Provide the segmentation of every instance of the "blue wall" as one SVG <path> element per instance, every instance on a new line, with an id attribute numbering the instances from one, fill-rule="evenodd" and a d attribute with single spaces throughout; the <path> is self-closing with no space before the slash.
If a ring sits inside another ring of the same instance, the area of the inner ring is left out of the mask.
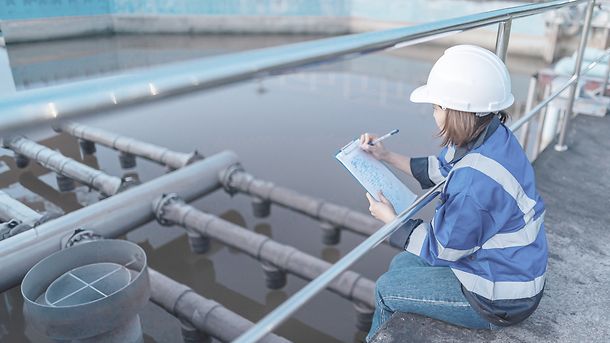
<path id="1" fill-rule="evenodd" d="M 0 0 L 0 19 L 22 19 L 39 18 L 63 16 L 77 16 L 90 15 L 109 14 L 111 6 L 110 4 L 112 0 Z"/>
<path id="2" fill-rule="evenodd" d="M 380 20 L 410 22 L 426 22 L 521 4 L 509 1 L 497 1 L 475 2 L 464 0 L 294 0 L 0 0 L 0 19 L 14 19 L 111 14 L 156 14 L 167 15 L 178 14 L 201 15 L 302 16 L 353 16 Z M 513 24 L 513 32 L 528 34 L 540 35 L 544 33 L 544 22 L 542 14 L 517 20 Z"/>

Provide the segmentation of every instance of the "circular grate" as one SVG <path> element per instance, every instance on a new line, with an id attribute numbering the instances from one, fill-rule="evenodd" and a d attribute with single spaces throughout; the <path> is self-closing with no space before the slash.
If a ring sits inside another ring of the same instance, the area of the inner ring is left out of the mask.
<path id="1" fill-rule="evenodd" d="M 64 274 L 51 283 L 44 294 L 45 301 L 47 305 L 55 307 L 62 307 L 80 305 L 96 301 L 107 297 L 117 292 L 129 284 L 131 280 L 131 275 L 129 271 L 125 266 L 114 263 L 95 263 L 76 268 L 69 271 Z"/>

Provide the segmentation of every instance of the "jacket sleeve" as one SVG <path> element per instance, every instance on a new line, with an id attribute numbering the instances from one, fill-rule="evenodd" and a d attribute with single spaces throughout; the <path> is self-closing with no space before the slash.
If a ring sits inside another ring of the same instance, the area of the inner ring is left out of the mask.
<path id="1" fill-rule="evenodd" d="M 431 265 L 450 266 L 457 261 L 474 253 L 479 249 L 483 233 L 483 228 L 494 224 L 488 212 L 480 207 L 478 203 L 469 195 L 459 193 L 449 199 L 436 210 L 432 223 L 419 225 L 411 234 L 405 250 L 419 256 Z"/>
<path id="2" fill-rule="evenodd" d="M 432 187 L 443 180 L 448 174 L 451 169 L 451 166 L 446 159 L 447 153 L 447 146 L 437 156 L 419 157 L 411 158 L 410 163 L 411 172 L 414 177 L 420 184 L 423 189 L 426 189 Z"/>

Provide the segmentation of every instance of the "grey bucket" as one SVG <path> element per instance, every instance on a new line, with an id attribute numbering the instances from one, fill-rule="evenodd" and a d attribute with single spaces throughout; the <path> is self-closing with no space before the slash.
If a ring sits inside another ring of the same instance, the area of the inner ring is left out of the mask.
<path id="1" fill-rule="evenodd" d="M 136 244 L 122 240 L 99 240 L 80 244 L 53 254 L 37 263 L 26 275 L 21 285 L 21 289 L 24 300 L 24 314 L 27 321 L 41 333 L 58 342 L 118 342 L 127 343 L 144 342 L 138 313 L 151 297 L 145 251 Z"/>

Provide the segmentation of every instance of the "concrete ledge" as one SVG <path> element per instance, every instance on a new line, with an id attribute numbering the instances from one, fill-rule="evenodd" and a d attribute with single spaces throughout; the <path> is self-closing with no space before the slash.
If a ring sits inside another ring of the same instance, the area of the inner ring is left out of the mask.
<path id="1" fill-rule="evenodd" d="M 100 15 L 98 16 L 66 17 L 59 17 L 39 19 L 15 20 L 2 21 L 0 24 L 2 33 L 7 44 L 12 43 L 39 41 L 83 36 L 101 34 L 108 34 L 113 32 L 112 19 L 110 15 Z"/>
<path id="2" fill-rule="evenodd" d="M 114 33 L 144 33 L 148 34 L 169 33 L 225 33 L 272 34 L 322 34 L 335 35 L 346 34 L 350 32 L 349 17 L 286 16 L 208 16 L 196 15 L 192 16 L 174 15 L 112 15 Z"/>

